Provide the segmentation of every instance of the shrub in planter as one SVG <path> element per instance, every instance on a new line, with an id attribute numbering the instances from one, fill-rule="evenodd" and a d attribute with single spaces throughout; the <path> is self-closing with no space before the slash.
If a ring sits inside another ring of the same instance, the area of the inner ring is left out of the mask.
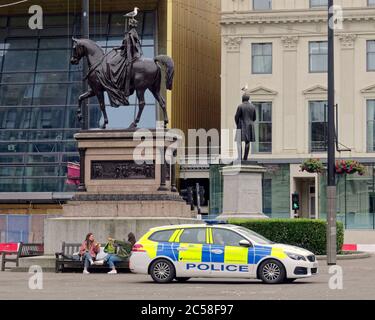
<path id="1" fill-rule="evenodd" d="M 252 220 L 238 219 L 232 219 L 228 222 L 247 228 L 256 232 L 276 243 L 280 243 L 298 246 L 306 249 L 317 255 L 326 255 L 326 228 L 327 222 L 324 220 L 296 219 L 256 219 Z M 344 239 L 344 228 L 342 222 L 337 222 L 337 243 L 338 253 L 341 252 Z"/>
<path id="2" fill-rule="evenodd" d="M 324 168 L 323 164 L 320 160 L 320 159 L 311 158 L 304 161 L 300 166 L 302 172 L 305 171 L 306 171 L 310 173 L 320 173 L 322 172 Z"/>

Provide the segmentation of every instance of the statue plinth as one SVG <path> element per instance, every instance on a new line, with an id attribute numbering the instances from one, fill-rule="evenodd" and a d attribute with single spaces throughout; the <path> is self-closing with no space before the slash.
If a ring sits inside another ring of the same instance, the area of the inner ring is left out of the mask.
<path id="1" fill-rule="evenodd" d="M 162 161 L 167 148 L 171 151 L 176 140 L 171 137 L 166 137 L 157 130 L 147 131 L 146 140 L 141 140 L 139 132 L 135 135 L 135 130 L 115 130 L 111 131 L 97 130 L 92 130 L 79 133 L 75 135 L 81 155 L 81 185 L 86 191 L 76 193 L 71 201 L 64 205 L 62 218 L 47 219 L 45 230 L 45 251 L 51 253 L 61 250 L 61 241 L 72 242 L 80 242 L 88 232 L 93 232 L 99 242 L 104 243 L 108 236 L 119 239 L 124 239 L 129 232 L 133 232 L 139 238 L 152 227 L 172 224 L 197 223 L 196 214 L 175 191 L 175 166 L 167 161 Z M 141 164 L 134 161 L 134 153 L 142 156 L 146 163 Z M 174 152 L 166 152 L 169 157 Z"/>
<path id="2" fill-rule="evenodd" d="M 250 164 L 243 162 L 242 164 L 229 166 L 222 168 L 223 182 L 223 213 L 217 218 L 220 219 L 236 218 L 253 219 L 263 219 L 268 217 L 263 214 L 262 195 L 262 178 L 263 174 L 266 170 L 262 167 L 254 164 Z"/>
<path id="3" fill-rule="evenodd" d="M 170 137 L 163 137 L 163 129 L 158 135 L 156 130 L 150 131 L 144 131 L 147 138 L 147 140 L 141 138 L 141 131 L 127 130 L 93 130 L 77 133 L 74 138 L 78 141 L 78 149 L 85 150 L 83 168 L 84 166 L 84 184 L 87 192 L 84 193 L 101 195 L 106 194 L 157 194 L 161 184 L 162 163 L 166 163 L 166 171 L 165 184 L 166 190 L 171 190 L 171 186 L 170 167 L 169 162 L 162 160 L 163 145 L 167 149 L 175 141 Z M 138 164 L 136 163 L 144 159 L 147 162 Z M 136 150 L 139 150 L 138 155 Z"/>

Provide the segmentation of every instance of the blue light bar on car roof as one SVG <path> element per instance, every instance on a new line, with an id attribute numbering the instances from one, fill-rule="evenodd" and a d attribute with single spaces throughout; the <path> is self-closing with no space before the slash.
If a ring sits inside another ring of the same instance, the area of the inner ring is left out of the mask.
<path id="1" fill-rule="evenodd" d="M 224 224 L 228 224 L 228 222 L 227 221 L 211 220 L 206 220 L 205 223 L 209 225 L 213 225 Z"/>

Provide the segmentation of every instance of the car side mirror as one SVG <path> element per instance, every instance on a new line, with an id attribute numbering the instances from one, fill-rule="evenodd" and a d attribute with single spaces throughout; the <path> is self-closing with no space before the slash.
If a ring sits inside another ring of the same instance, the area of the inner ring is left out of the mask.
<path id="1" fill-rule="evenodd" d="M 252 247 L 252 244 L 247 240 L 241 240 L 239 243 L 239 244 L 241 247 L 245 247 L 249 248 L 247 247 Z"/>

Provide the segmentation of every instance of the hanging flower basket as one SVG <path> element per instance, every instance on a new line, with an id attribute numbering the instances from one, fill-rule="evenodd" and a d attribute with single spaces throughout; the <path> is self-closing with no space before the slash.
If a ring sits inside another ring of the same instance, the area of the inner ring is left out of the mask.
<path id="1" fill-rule="evenodd" d="M 365 166 L 364 166 L 357 161 L 351 160 L 342 160 L 340 161 L 336 161 L 336 174 L 352 174 L 357 173 L 362 176 L 365 172 Z"/>
<path id="2" fill-rule="evenodd" d="M 314 173 L 320 173 L 322 172 L 324 168 L 323 164 L 320 160 L 320 159 L 311 158 L 304 161 L 300 166 L 302 172 L 307 171 L 305 172 Z"/>

